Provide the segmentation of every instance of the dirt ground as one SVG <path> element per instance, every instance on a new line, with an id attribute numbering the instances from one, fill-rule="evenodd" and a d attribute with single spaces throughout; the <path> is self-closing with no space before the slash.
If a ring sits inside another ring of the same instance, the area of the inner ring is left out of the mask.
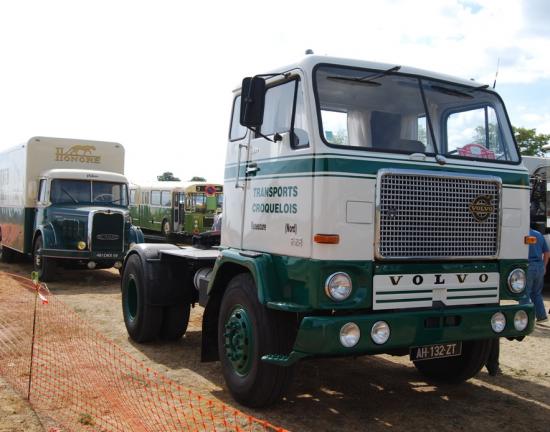
<path id="1" fill-rule="evenodd" d="M 550 430 L 550 325 L 537 325 L 533 334 L 520 343 L 503 340 L 501 344 L 501 376 L 491 377 L 483 370 L 478 377 L 458 386 L 436 386 L 423 380 L 407 357 L 382 356 L 338 359 L 305 360 L 297 365 L 293 385 L 287 398 L 274 407 L 260 411 L 249 410 L 237 405 L 226 390 L 218 363 L 200 363 L 200 325 L 202 308 L 193 309 L 188 333 L 177 343 L 154 343 L 139 345 L 129 341 L 122 318 L 118 272 L 111 270 L 81 271 L 74 270 L 62 272 L 58 282 L 49 283 L 50 290 L 128 352 L 151 367 L 163 372 L 183 386 L 236 407 L 257 417 L 293 431 L 334 431 L 338 430 L 399 431 L 516 431 L 528 430 L 532 432 Z M 43 431 L 38 419 L 26 401 L 13 392 L 0 377 L 0 431 Z M 29 263 L 8 265 L 0 263 L 0 270 L 28 276 L 31 270 Z M 550 308 L 550 292 L 546 289 L 546 306 Z"/>

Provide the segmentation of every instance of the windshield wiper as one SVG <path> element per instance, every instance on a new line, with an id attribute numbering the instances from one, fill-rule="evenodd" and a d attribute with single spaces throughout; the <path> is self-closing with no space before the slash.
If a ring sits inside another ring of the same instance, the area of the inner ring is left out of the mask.
<path id="1" fill-rule="evenodd" d="M 65 193 L 74 203 L 78 203 L 78 202 L 66 189 L 62 188 L 61 187 L 61 191 Z"/>
<path id="2" fill-rule="evenodd" d="M 471 95 L 458 90 L 445 87 L 436 85 L 431 85 L 431 89 L 437 92 L 452 96 L 454 96 L 468 99 L 472 99 L 475 97 Z"/>
<path id="3" fill-rule="evenodd" d="M 327 79 L 332 80 L 350 81 L 373 86 L 381 86 L 382 84 L 378 82 L 374 81 L 375 80 L 392 73 L 396 72 L 400 70 L 401 66 L 395 66 L 387 70 L 373 75 L 366 75 L 362 77 L 356 78 L 350 77 L 328 76 Z"/>

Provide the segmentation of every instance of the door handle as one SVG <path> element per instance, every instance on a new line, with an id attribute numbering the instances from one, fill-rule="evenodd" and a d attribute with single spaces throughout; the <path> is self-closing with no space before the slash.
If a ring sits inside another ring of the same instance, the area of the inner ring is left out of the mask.
<path id="1" fill-rule="evenodd" d="M 255 175 L 260 169 L 257 164 L 258 163 L 251 163 L 247 165 L 245 172 L 247 176 L 250 175 Z"/>

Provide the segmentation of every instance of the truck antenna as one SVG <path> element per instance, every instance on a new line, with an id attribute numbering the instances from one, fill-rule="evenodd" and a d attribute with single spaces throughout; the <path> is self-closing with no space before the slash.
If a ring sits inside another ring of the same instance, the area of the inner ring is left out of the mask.
<path id="1" fill-rule="evenodd" d="M 497 66 L 495 76 L 494 82 L 492 88 L 495 89 L 496 85 L 496 83 L 498 75 L 500 61 L 500 57 L 498 57 L 497 62 Z"/>

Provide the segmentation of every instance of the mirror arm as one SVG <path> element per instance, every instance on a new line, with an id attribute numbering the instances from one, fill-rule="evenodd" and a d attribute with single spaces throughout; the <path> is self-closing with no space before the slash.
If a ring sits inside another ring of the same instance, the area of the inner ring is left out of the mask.
<path id="1" fill-rule="evenodd" d="M 282 136 L 278 133 L 277 132 L 274 136 L 274 139 L 272 139 L 258 131 L 252 127 L 248 127 L 249 131 L 250 130 L 261 137 L 271 142 L 283 141 L 282 140 Z"/>

